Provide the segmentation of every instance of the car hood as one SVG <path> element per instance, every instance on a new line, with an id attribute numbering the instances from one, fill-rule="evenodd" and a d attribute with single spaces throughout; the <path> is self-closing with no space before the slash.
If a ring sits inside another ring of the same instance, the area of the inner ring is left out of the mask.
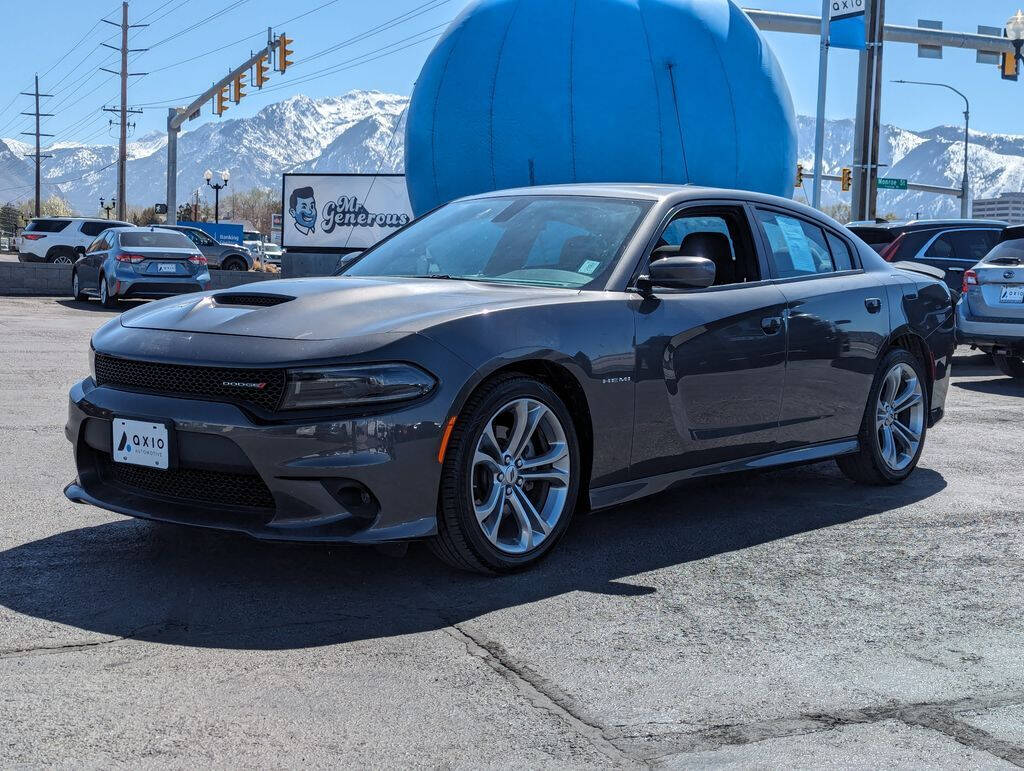
<path id="1" fill-rule="evenodd" d="M 171 298 L 138 307 L 121 315 L 121 326 L 132 328 L 303 340 L 324 340 L 391 332 L 413 333 L 464 315 L 515 306 L 547 303 L 557 299 L 578 296 L 577 290 L 498 285 L 477 282 L 434 279 L 328 277 L 263 281 L 232 288 Z M 252 294 L 277 296 L 280 302 L 274 305 L 228 304 Z"/>

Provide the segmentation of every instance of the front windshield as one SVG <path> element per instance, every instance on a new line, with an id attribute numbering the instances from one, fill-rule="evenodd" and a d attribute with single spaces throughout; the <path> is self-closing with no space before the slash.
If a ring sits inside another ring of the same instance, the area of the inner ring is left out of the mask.
<path id="1" fill-rule="evenodd" d="M 542 196 L 481 198 L 451 203 L 417 221 L 369 251 L 343 272 L 349 276 L 380 276 L 439 277 L 576 288 L 596 285 L 610 270 L 649 207 L 650 202 L 596 197 Z"/>

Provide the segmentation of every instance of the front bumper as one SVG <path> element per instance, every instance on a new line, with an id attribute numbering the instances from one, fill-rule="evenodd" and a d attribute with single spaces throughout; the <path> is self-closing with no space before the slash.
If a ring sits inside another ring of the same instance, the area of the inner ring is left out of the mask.
<path id="1" fill-rule="evenodd" d="M 973 317 L 970 313 L 966 300 L 962 299 L 956 306 L 956 337 L 959 344 L 970 345 L 987 350 L 1014 355 L 1024 355 L 1024 320 L 987 320 Z"/>
<path id="2" fill-rule="evenodd" d="M 426 415 L 438 406 L 422 405 L 384 415 L 269 424 L 251 418 L 242 408 L 229 404 L 125 391 L 96 385 L 88 378 L 71 388 L 66 435 L 74 449 L 78 477 L 64 489 L 67 498 L 130 516 L 242 532 L 259 539 L 295 541 L 340 541 L 369 543 L 422 537 L 436 533 L 436 504 L 440 472 L 437 456 L 443 418 L 432 420 Z M 111 462 L 111 422 L 114 416 L 166 422 L 170 428 L 172 469 L 166 472 Z"/>

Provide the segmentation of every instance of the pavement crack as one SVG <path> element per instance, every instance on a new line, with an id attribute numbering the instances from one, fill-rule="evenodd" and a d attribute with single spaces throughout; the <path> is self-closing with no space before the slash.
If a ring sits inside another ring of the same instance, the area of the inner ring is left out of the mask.
<path id="1" fill-rule="evenodd" d="M 0 660 L 28 656 L 46 655 L 65 652 L 84 651 L 124 641 L 130 641 L 143 631 L 152 630 L 153 626 L 147 625 L 132 630 L 125 635 L 115 636 L 93 641 L 47 646 L 43 645 L 18 648 L 0 649 Z M 159 625 L 154 628 L 159 628 L 164 625 Z"/>
<path id="2" fill-rule="evenodd" d="M 520 694 L 536 708 L 545 712 L 559 720 L 581 738 L 589 743 L 595 750 L 618 766 L 635 766 L 640 765 L 606 736 L 604 728 L 596 721 L 582 714 L 572 699 L 553 683 L 510 655 L 500 643 L 486 638 L 464 623 L 452 623 L 445 629 L 450 635 L 464 644 L 469 654 L 483 661 L 493 670 L 513 684 Z"/>
<path id="3" fill-rule="evenodd" d="M 794 716 L 745 723 L 712 725 L 698 730 L 668 731 L 644 730 L 632 733 L 627 730 L 614 737 L 619 747 L 631 743 L 638 745 L 632 754 L 653 763 L 666 756 L 705 751 L 812 733 L 829 731 L 849 726 L 895 720 L 907 725 L 936 731 L 968 747 L 991 754 L 1017 766 L 1024 767 L 1024 747 L 1000 739 L 959 719 L 957 715 L 969 712 L 983 712 L 990 709 L 1024 704 L 1024 692 L 1010 692 L 984 697 L 969 697 L 947 701 L 916 703 L 895 703 L 851 709 L 804 713 Z M 657 723 L 647 723 L 642 726 L 662 725 Z"/>

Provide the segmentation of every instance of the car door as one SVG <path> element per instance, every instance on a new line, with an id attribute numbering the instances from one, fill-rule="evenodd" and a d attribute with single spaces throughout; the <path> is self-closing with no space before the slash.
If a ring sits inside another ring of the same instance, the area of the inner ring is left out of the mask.
<path id="1" fill-rule="evenodd" d="M 775 451 L 785 368 L 784 295 L 768 280 L 754 241 L 747 207 L 737 201 L 711 205 L 688 205 L 672 213 L 655 247 L 672 243 L 716 262 L 716 285 L 703 289 L 653 289 L 636 306 L 635 428 L 630 473 L 634 479 L 703 466 L 709 466 Z M 641 270 L 645 271 L 651 255 L 646 255 Z"/>
<path id="2" fill-rule="evenodd" d="M 962 287 L 963 274 L 983 258 L 997 243 L 1000 231 L 994 228 L 960 228 L 940 232 L 932 236 L 916 255 L 914 260 L 945 270 L 945 281 L 952 290 L 959 293 Z"/>
<path id="3" fill-rule="evenodd" d="M 881 350 L 890 332 L 887 290 L 876 274 L 865 272 L 851 243 L 839 231 L 781 207 L 757 206 L 756 219 L 775 285 L 786 298 L 787 352 L 784 394 L 780 419 L 779 440 L 783 449 L 856 437 L 859 430 Z"/>
<path id="4" fill-rule="evenodd" d="M 87 249 L 85 254 L 78 264 L 79 279 L 81 287 L 90 291 L 98 291 L 99 283 L 98 275 L 100 267 L 105 259 L 110 247 L 105 235 L 100 235 Z"/>

